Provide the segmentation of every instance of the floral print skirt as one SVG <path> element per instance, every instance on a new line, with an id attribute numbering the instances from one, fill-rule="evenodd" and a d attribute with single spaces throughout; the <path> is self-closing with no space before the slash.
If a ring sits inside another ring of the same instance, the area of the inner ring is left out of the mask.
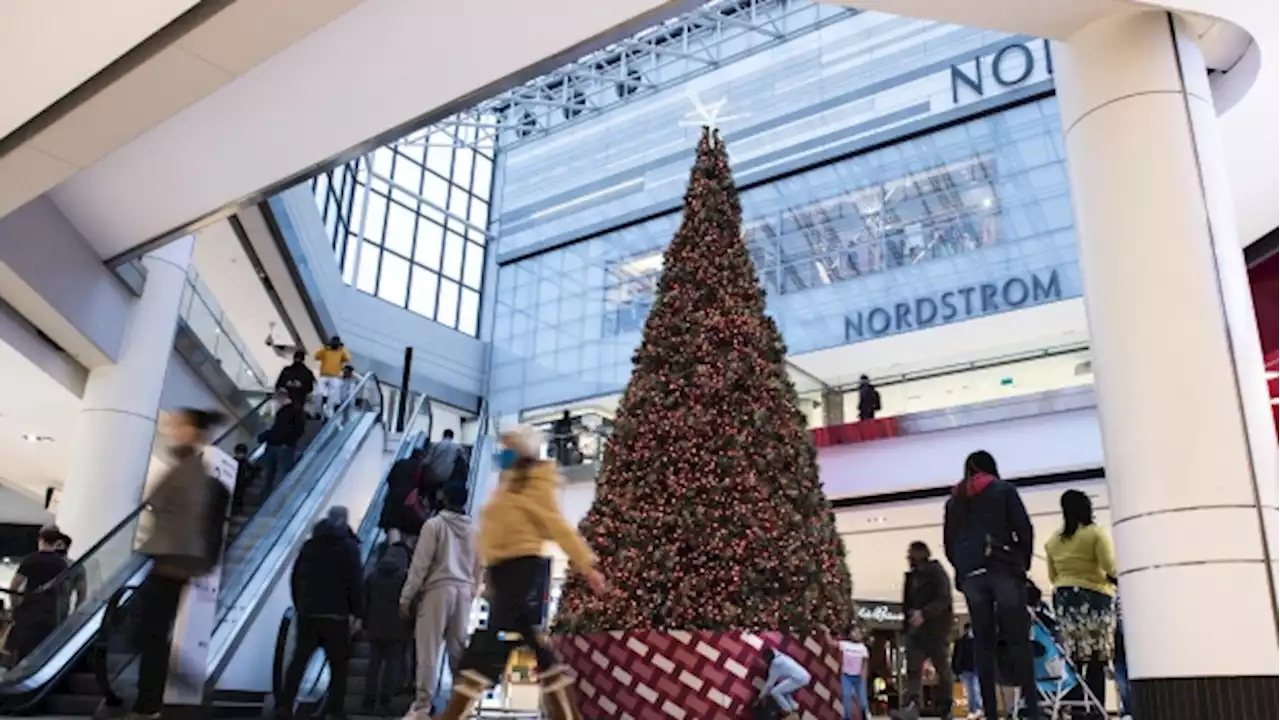
<path id="1" fill-rule="evenodd" d="M 1074 661 L 1099 661 L 1108 662 L 1112 659 L 1114 644 L 1115 614 L 1113 597 L 1103 593 L 1080 587 L 1059 587 L 1054 590 L 1054 610 L 1060 625 L 1062 638 L 1068 657 Z"/>

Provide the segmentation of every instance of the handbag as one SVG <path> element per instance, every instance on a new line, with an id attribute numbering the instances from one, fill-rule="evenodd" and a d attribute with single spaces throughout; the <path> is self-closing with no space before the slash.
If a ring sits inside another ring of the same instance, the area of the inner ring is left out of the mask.
<path id="1" fill-rule="evenodd" d="M 422 467 L 419 466 L 415 478 L 414 486 L 405 498 L 404 504 L 405 512 L 420 524 L 425 522 L 427 518 L 427 504 L 421 491 L 422 471 Z"/>

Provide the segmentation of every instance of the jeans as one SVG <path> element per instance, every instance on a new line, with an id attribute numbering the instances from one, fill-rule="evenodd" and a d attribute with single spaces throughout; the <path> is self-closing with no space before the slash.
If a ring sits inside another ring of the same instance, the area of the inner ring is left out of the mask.
<path id="1" fill-rule="evenodd" d="M 1020 688 L 1027 705 L 1025 719 L 1034 720 L 1040 717 L 1030 641 L 1030 619 L 1026 604 L 1026 587 L 1024 577 L 993 570 L 965 578 L 961 588 L 969 609 L 974 638 L 975 667 L 978 677 L 983 707 L 990 709 L 997 708 L 997 685 L 996 681 L 997 643 L 1002 636 L 1008 645 L 1010 677 L 1005 679 L 1007 683 Z"/>
<path id="2" fill-rule="evenodd" d="M 908 636 L 906 643 L 906 695 L 908 704 L 913 703 L 923 710 L 922 683 L 923 666 L 926 659 L 930 661 L 937 674 L 937 703 L 944 719 L 949 719 L 952 714 L 954 689 L 951 674 L 949 643 L 947 636 L 935 637 L 918 633 Z"/>
<path id="3" fill-rule="evenodd" d="M 983 704 L 981 696 L 979 681 L 975 672 L 969 671 L 959 673 L 959 677 L 964 688 L 966 695 L 969 711 L 972 713 L 983 709 Z"/>
<path id="4" fill-rule="evenodd" d="M 276 488 L 282 483 L 296 461 L 296 451 L 292 446 L 276 445 L 270 445 L 265 448 L 263 462 L 263 479 L 264 485 L 262 495 L 264 500 Z"/>
<path id="5" fill-rule="evenodd" d="M 842 674 L 842 680 L 843 702 L 845 710 L 845 720 L 853 720 L 854 716 L 853 709 L 853 703 L 856 696 L 857 704 L 861 717 L 866 718 L 870 716 L 867 691 L 867 681 L 865 675 L 858 675 Z"/>
<path id="6" fill-rule="evenodd" d="M 393 695 L 403 688 L 404 664 L 408 654 L 404 640 L 370 640 L 370 658 L 363 703 L 366 709 L 372 709 L 376 706 L 382 708 L 389 706 Z"/>
<path id="7" fill-rule="evenodd" d="M 793 693 L 801 689 L 805 686 L 805 682 L 795 678 L 783 678 L 777 682 L 769 694 L 781 710 L 785 713 L 797 711 L 798 705 L 792 697 Z"/>
<path id="8" fill-rule="evenodd" d="M 277 699 L 277 707 L 290 714 L 308 663 L 313 654 L 319 649 L 323 649 L 330 669 L 330 685 L 324 714 L 331 716 L 344 716 L 351 647 L 351 633 L 348 618 L 299 616 L 297 620 L 295 649 L 287 670 L 281 697 Z"/>
<path id="9" fill-rule="evenodd" d="M 134 707 L 134 713 L 147 715 L 161 712 L 166 685 L 168 681 L 172 629 L 176 618 L 183 589 L 187 584 L 185 580 L 161 575 L 153 570 L 139 589 L 139 618 L 135 636 L 135 647 L 140 653 L 137 687 L 137 696 Z"/>

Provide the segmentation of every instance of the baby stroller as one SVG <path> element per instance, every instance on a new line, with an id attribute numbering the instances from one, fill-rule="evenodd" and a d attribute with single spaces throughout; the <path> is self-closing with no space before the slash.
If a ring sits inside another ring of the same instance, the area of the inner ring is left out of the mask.
<path id="1" fill-rule="evenodd" d="M 1065 720 L 1069 718 L 1106 717 L 1107 713 L 1101 700 L 1091 692 L 1069 659 L 1061 643 L 1058 622 L 1051 607 L 1044 602 L 1038 588 L 1029 583 L 1028 594 L 1029 611 L 1031 616 L 1031 645 L 1035 677 L 1042 716 L 1048 720 Z"/>

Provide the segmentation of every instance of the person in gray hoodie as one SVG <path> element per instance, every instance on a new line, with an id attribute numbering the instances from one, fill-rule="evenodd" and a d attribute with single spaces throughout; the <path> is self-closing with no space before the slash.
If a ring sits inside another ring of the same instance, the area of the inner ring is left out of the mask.
<path id="1" fill-rule="evenodd" d="M 423 524 L 400 598 L 400 614 L 409 619 L 413 606 L 417 602 L 415 633 L 417 667 L 415 700 L 407 718 L 425 720 L 429 717 L 438 687 L 441 643 L 445 645 L 451 669 L 456 669 L 465 645 L 474 595 L 482 570 L 472 522 L 464 513 L 469 494 L 464 486 L 450 484 L 441 490 L 441 511 Z"/>

